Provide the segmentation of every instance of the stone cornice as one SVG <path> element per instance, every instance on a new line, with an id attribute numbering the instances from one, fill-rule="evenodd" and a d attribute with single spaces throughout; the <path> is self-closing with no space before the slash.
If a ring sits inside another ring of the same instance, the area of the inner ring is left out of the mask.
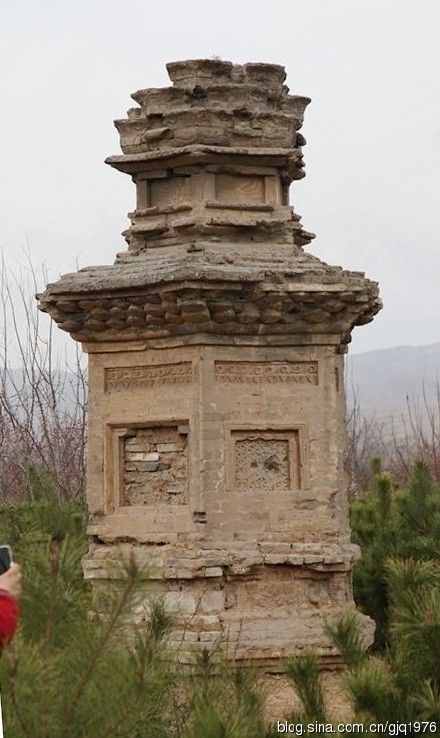
<path id="1" fill-rule="evenodd" d="M 177 247 L 151 251 L 139 257 L 124 256 L 119 263 L 111 267 L 88 268 L 63 277 L 40 297 L 41 309 L 51 314 L 61 328 L 82 341 L 111 341 L 151 339 L 163 337 L 196 335 L 200 333 L 233 337 L 257 335 L 261 338 L 297 334 L 339 334 L 344 342 L 353 326 L 369 322 L 380 308 L 377 284 L 366 279 L 362 274 L 328 266 L 311 256 L 283 245 L 273 244 L 271 249 L 248 244 L 241 247 L 208 243 L 191 244 L 187 250 Z"/>
<path id="2" fill-rule="evenodd" d="M 157 170 L 164 167 L 178 167 L 199 164 L 217 164 L 230 162 L 238 166 L 243 165 L 252 166 L 252 164 L 259 166 L 285 168 L 285 174 L 292 180 L 304 177 L 303 164 L 303 153 L 298 149 L 269 146 L 258 148 L 250 146 L 227 146 L 196 144 L 189 144 L 185 146 L 171 147 L 165 146 L 159 150 L 151 151 L 145 151 L 107 157 L 105 162 L 119 171 L 133 175 L 144 172 Z"/>

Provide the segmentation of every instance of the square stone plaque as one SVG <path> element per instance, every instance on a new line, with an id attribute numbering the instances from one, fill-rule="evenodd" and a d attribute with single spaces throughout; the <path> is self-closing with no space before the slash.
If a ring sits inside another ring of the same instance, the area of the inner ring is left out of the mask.
<path id="1" fill-rule="evenodd" d="M 300 428 L 282 429 L 239 428 L 230 430 L 229 451 L 229 486 L 231 490 L 242 492 L 276 492 L 302 488 L 302 466 Z"/>

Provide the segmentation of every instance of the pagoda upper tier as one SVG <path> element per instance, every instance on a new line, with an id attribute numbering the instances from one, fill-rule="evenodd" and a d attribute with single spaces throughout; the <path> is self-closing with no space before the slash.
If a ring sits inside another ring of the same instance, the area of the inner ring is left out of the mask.
<path id="1" fill-rule="evenodd" d="M 116 121 L 123 153 L 105 160 L 113 167 L 132 176 L 137 192 L 136 210 L 129 214 L 130 226 L 124 233 L 129 249 L 117 256 L 114 266 L 90 267 L 63 277 L 40 296 L 40 308 L 50 314 L 62 329 L 83 342 L 176 340 L 231 340 L 285 343 L 295 340 L 346 343 L 354 325 L 369 322 L 380 308 L 377 283 L 366 280 L 363 274 L 329 266 L 302 249 L 314 236 L 303 229 L 289 201 L 289 184 L 305 175 L 302 150 L 305 140 L 299 132 L 310 98 L 289 94 L 283 66 L 255 63 L 237 65 L 221 60 L 193 60 L 167 64 L 173 87 L 141 90 L 132 95 L 138 106 L 129 110 L 127 119 Z"/>
<path id="2" fill-rule="evenodd" d="M 266 240 L 269 235 L 302 245 L 309 242 L 314 235 L 304 231 L 289 204 L 288 189 L 291 181 L 304 176 L 302 148 L 306 141 L 299 132 L 309 98 L 292 95 L 283 83 L 286 75 L 283 67 L 270 64 L 247 64 L 242 66 L 219 60 L 195 60 L 171 63 L 167 67 L 173 87 L 141 90 L 131 95 L 139 106 L 128 111 L 128 118 L 115 121 L 124 155 L 108 157 L 107 164 L 132 175 L 137 187 L 137 208 L 129 215 L 132 226 L 124 233 L 131 251 L 193 238 L 198 235 L 214 235 L 227 238 Z"/>

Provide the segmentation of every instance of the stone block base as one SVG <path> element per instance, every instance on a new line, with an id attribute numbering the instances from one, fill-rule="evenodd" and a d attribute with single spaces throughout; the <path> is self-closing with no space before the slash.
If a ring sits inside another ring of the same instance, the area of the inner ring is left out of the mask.
<path id="1" fill-rule="evenodd" d="M 92 580 L 96 593 L 108 590 L 110 580 L 118 577 L 116 563 L 121 556 L 134 555 L 145 576 L 133 618 L 137 623 L 147 622 L 152 598 L 162 598 L 168 610 L 174 614 L 174 624 L 170 637 L 170 645 L 177 651 L 182 662 L 191 663 L 196 653 L 205 650 L 222 653 L 227 659 L 240 664 L 250 664 L 270 673 L 282 672 L 287 658 L 311 649 L 319 656 L 324 667 L 332 669 L 341 667 L 340 656 L 324 631 L 326 623 L 338 621 L 347 610 L 354 609 L 351 586 L 351 566 L 358 549 L 352 545 L 330 546 L 315 544 L 260 543 L 254 545 L 248 541 L 239 546 L 217 544 L 215 549 L 207 547 L 143 546 L 129 544 L 92 546 L 89 557 L 84 563 L 86 577 Z M 370 619 L 360 615 L 366 647 L 372 642 L 374 628 Z"/>

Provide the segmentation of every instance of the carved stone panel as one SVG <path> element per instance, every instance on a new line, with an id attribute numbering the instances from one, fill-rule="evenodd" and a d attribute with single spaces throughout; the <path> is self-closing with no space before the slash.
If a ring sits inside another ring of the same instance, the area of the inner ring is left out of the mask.
<path id="1" fill-rule="evenodd" d="M 122 505 L 127 506 L 151 505 L 158 503 L 185 504 L 187 495 L 188 472 L 187 435 L 179 432 L 178 426 L 154 426 L 134 429 L 122 439 L 121 460 L 122 470 Z"/>
<path id="2" fill-rule="evenodd" d="M 233 467 L 232 484 L 234 489 L 238 491 L 281 491 L 301 487 L 300 453 L 299 430 L 288 431 L 256 430 L 236 430 L 231 433 L 233 456 Z"/>
<path id="3" fill-rule="evenodd" d="M 107 368 L 105 371 L 105 388 L 106 392 L 112 392 L 145 387 L 152 387 L 170 384 L 184 384 L 192 381 L 192 366 L 191 362 L 184 362 L 176 364 L 143 366 L 137 367 L 123 367 Z"/>
<path id="4" fill-rule="evenodd" d="M 274 384 L 289 383 L 318 385 L 318 362 L 312 361 L 293 362 L 289 361 L 265 362 L 246 362 L 216 361 L 215 366 L 215 374 L 217 382 L 232 384 L 261 384 L 265 383 Z"/>
<path id="5" fill-rule="evenodd" d="M 215 191 L 216 189 L 216 198 L 219 202 L 230 203 L 265 203 L 265 182 L 263 176 L 251 176 L 228 174 L 218 174 L 216 177 Z"/>
<path id="6" fill-rule="evenodd" d="M 152 207 L 162 207 L 171 205 L 175 205 L 191 200 L 190 185 L 190 177 L 182 176 L 180 177 L 174 177 L 166 179 L 161 179 L 153 180 L 149 186 L 149 205 Z"/>

